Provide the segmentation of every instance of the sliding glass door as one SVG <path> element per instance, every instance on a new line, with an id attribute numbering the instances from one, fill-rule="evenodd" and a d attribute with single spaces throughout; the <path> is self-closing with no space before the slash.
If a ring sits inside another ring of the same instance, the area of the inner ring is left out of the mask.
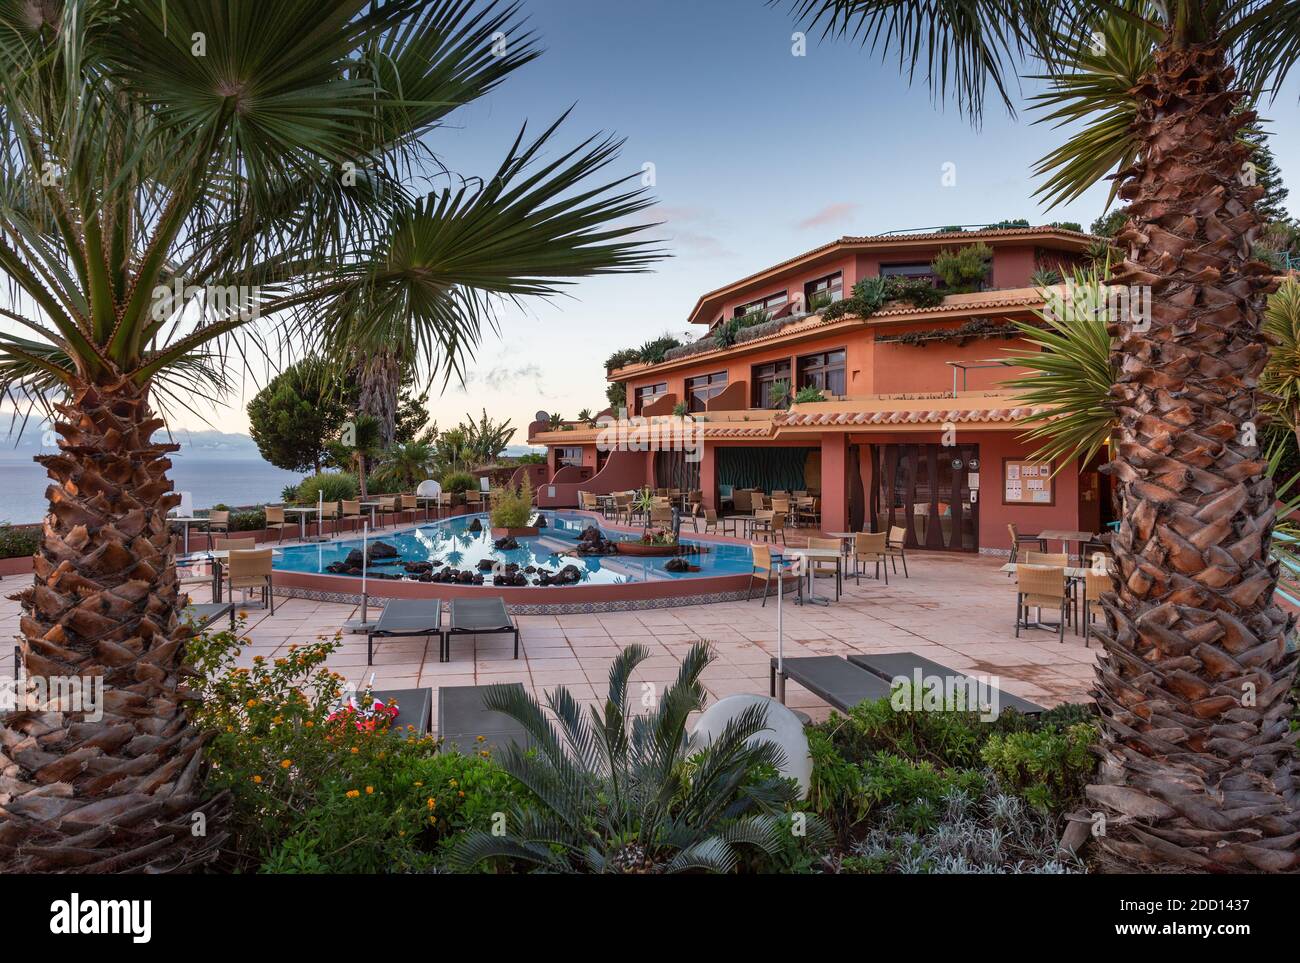
<path id="1" fill-rule="evenodd" d="M 979 473 L 979 445 L 942 446 L 933 444 L 872 445 L 870 489 L 873 493 L 871 508 L 872 529 L 880 532 L 899 526 L 906 531 L 906 546 L 920 549 L 977 552 L 978 548 L 978 487 L 973 501 L 971 482 Z"/>

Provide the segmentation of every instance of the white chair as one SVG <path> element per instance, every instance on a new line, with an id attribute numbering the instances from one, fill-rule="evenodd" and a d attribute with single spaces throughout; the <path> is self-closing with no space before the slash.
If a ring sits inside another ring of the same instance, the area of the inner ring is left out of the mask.
<path id="1" fill-rule="evenodd" d="M 425 480 L 418 485 L 415 494 L 419 497 L 438 497 L 442 492 L 441 483 L 435 480 Z"/>
<path id="2" fill-rule="evenodd" d="M 182 517 L 193 517 L 194 512 L 192 491 L 183 491 L 179 493 L 181 497 L 181 502 L 177 507 L 173 509 L 173 514 Z"/>

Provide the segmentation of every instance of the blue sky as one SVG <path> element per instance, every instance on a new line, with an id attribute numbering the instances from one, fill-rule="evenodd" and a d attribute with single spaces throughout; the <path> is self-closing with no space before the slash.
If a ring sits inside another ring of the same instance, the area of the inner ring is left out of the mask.
<path id="1" fill-rule="evenodd" d="M 573 416 L 582 407 L 604 407 L 603 359 L 612 351 L 687 328 L 685 318 L 699 294 L 842 235 L 1026 216 L 1032 223 L 1071 219 L 1087 225 L 1101 212 L 1107 189 L 1098 187 L 1076 203 L 1047 212 L 1033 201 L 1032 164 L 1063 138 L 1023 109 L 1016 120 L 991 104 L 981 129 L 975 129 L 951 106 L 933 104 L 923 79 L 910 88 L 895 66 L 851 43 L 809 38 L 806 57 L 793 56 L 789 7 L 772 8 L 760 0 L 523 0 L 546 51 L 485 99 L 458 112 L 430 141 L 450 168 L 464 174 L 491 174 L 523 121 L 538 130 L 571 105 L 575 108 L 555 143 L 568 146 L 602 130 L 627 138 L 617 173 L 639 172 L 644 163 L 654 163 L 660 236 L 673 256 L 650 274 L 591 279 L 572 286 L 569 297 L 502 314 L 501 337 L 487 336 L 463 390 L 453 386 L 430 406 L 444 428 L 482 407 L 523 429 L 538 408 Z M 1296 184 L 1292 207 L 1300 210 L 1300 130 L 1295 83 L 1268 110 L 1275 154 L 1287 180 Z M 226 407 L 206 412 L 216 428 L 245 431 L 244 398 L 232 397 Z M 941 168 L 948 161 L 956 165 L 956 186 L 941 186 Z M 202 428 L 200 420 L 187 414 L 177 426 Z"/>

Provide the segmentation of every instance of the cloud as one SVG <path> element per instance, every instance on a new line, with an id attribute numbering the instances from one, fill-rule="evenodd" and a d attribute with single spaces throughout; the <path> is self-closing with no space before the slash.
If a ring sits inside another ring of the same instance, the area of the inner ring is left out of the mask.
<path id="1" fill-rule="evenodd" d="M 658 233 L 685 253 L 689 253 L 697 258 L 717 258 L 734 256 L 732 252 L 720 238 L 726 232 L 710 209 L 685 205 L 657 205 L 637 214 L 635 219 L 644 224 L 659 224 Z"/>
<path id="2" fill-rule="evenodd" d="M 858 210 L 860 205 L 849 202 L 838 202 L 826 206 L 804 219 L 795 224 L 796 229 L 806 229 L 830 225 L 846 220 Z"/>
<path id="3" fill-rule="evenodd" d="M 493 391 L 508 390 L 515 393 L 528 384 L 538 393 L 543 389 L 543 368 L 535 362 L 516 367 L 500 366 L 488 370 L 482 377 L 483 383 Z"/>

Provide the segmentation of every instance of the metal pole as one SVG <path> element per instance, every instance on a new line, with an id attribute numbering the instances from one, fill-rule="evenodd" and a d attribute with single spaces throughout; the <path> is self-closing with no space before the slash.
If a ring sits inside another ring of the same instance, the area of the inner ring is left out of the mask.
<path id="1" fill-rule="evenodd" d="M 368 601 L 367 584 L 368 562 L 368 523 L 363 522 L 363 553 L 362 576 L 362 604 L 361 621 L 364 626 L 368 621 Z"/>

